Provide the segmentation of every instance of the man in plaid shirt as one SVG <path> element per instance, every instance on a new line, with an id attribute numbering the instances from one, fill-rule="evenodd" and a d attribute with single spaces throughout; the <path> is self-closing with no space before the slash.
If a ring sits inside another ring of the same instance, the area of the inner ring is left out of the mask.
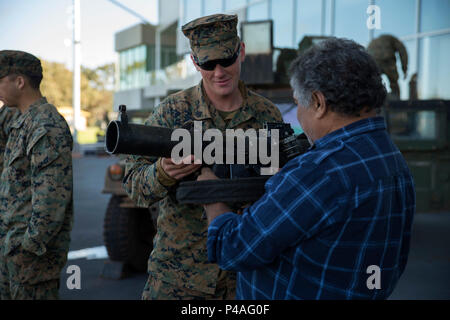
<path id="1" fill-rule="evenodd" d="M 413 178 L 401 154 L 388 135 L 383 117 L 377 117 L 377 112 L 384 102 L 386 95 L 378 67 L 363 47 L 350 40 L 333 38 L 319 43 L 294 61 L 291 67 L 291 83 L 298 108 L 298 119 L 312 146 L 306 153 L 290 161 L 266 183 L 266 194 L 240 215 L 232 213 L 224 203 L 204 204 L 209 223 L 207 248 L 210 261 L 217 262 L 222 269 L 238 271 L 237 299 L 386 299 L 390 295 L 404 270 L 408 256 L 412 223 L 415 207 L 415 194 Z M 203 169 L 199 180 L 215 179 L 211 171 Z"/>

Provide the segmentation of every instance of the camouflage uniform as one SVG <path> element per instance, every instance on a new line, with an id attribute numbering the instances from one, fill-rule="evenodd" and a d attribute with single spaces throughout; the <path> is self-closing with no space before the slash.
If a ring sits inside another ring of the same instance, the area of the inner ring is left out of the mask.
<path id="1" fill-rule="evenodd" d="M 0 299 L 57 299 L 60 273 L 66 262 L 73 216 L 72 179 L 72 138 L 67 123 L 53 105 L 49 104 L 45 98 L 40 98 L 10 124 L 10 130 L 4 154 L 4 164 L 0 180 Z M 0 78 L 2 65 L 1 57 L 4 52 L 0 52 Z"/>
<path id="2" fill-rule="evenodd" d="M 408 57 L 406 49 L 401 41 L 395 37 L 390 35 L 382 35 L 371 41 L 367 49 L 369 53 L 375 60 L 382 73 L 388 77 L 392 95 L 399 99 L 400 95 L 400 92 L 398 84 L 398 80 L 399 76 L 397 71 L 396 54 L 398 51 L 404 75 L 406 76 L 408 65 Z"/>
<path id="3" fill-rule="evenodd" d="M 128 194 L 138 205 L 147 207 L 158 201 L 160 210 L 157 222 L 157 233 L 154 239 L 154 248 L 150 255 L 148 267 L 149 277 L 144 290 L 143 299 L 235 299 L 235 273 L 221 270 L 217 265 L 208 262 L 206 245 L 207 237 L 207 222 L 202 206 L 177 204 L 173 199 L 173 188 L 164 186 L 159 178 L 161 169 L 156 158 L 130 156 L 127 160 L 126 174 L 124 180 L 124 186 Z M 241 108 L 235 113 L 231 113 L 232 119 L 228 121 L 224 120 L 208 98 L 203 87 L 203 81 L 198 85 L 172 95 L 166 98 L 146 121 L 146 125 L 174 128 L 179 128 L 189 121 L 202 121 L 203 129 L 217 128 L 223 132 L 227 129 L 260 129 L 266 121 L 283 121 L 280 112 L 271 102 L 247 89 L 242 81 L 238 85 L 243 100 Z M 191 37 L 192 51 L 202 63 L 210 59 L 219 59 L 224 58 L 214 50 L 215 42 L 205 44 L 197 38 L 197 32 L 194 25 L 191 23 L 182 29 L 193 36 L 194 42 Z M 230 42 L 217 46 L 221 48 L 234 48 L 226 56 L 232 55 L 238 43 L 235 38 L 231 39 L 219 32 L 217 26 L 211 25 L 220 38 Z M 225 27 L 219 30 L 229 30 L 229 16 L 218 15 L 225 18 Z M 217 36 L 207 28 L 206 36 Z M 208 23 L 215 20 L 207 17 L 201 21 Z M 197 45 L 207 45 L 204 52 Z M 236 15 L 230 23 L 236 25 Z"/>
<path id="4" fill-rule="evenodd" d="M 5 105 L 0 108 L 0 172 L 2 171 L 3 165 L 3 157 L 6 144 L 9 133 L 9 131 L 10 125 L 19 114 L 18 110 L 9 108 Z"/>
<path id="5" fill-rule="evenodd" d="M 209 263 L 207 259 L 206 243 L 207 235 L 207 220 L 203 216 L 203 210 L 201 206 L 176 204 L 169 195 L 169 190 L 161 184 L 157 178 L 155 159 L 144 157 L 130 156 L 127 161 L 127 171 L 124 181 L 124 185 L 127 192 L 136 203 L 141 206 L 149 206 L 155 202 L 160 201 L 160 212 L 158 217 L 157 232 L 154 241 L 154 249 L 151 254 L 148 269 L 150 276 L 145 291 L 150 291 L 149 284 L 153 281 L 152 277 L 178 287 L 182 286 L 189 289 L 205 293 L 206 297 L 214 298 L 219 274 L 225 274 L 230 272 L 221 271 L 217 265 Z M 282 121 L 281 115 L 277 108 L 266 99 L 245 88 L 244 84 L 240 82 L 240 89 L 244 99 L 243 106 L 227 125 L 204 93 L 201 84 L 168 97 L 160 105 L 144 124 L 148 125 L 175 128 L 179 128 L 189 121 L 202 121 L 203 129 L 217 128 L 223 132 L 227 129 L 247 129 L 251 128 L 260 129 L 266 121 Z M 228 276 L 234 277 L 234 273 Z"/>

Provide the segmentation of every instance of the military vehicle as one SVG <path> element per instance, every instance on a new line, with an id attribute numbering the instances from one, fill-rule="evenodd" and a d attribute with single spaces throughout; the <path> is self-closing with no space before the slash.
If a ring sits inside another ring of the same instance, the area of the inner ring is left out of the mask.
<path id="1" fill-rule="evenodd" d="M 399 148 L 408 164 L 414 178 L 416 191 L 417 212 L 427 212 L 446 211 L 450 210 L 450 154 L 450 100 L 418 100 L 417 83 L 417 74 L 412 74 L 410 82 L 410 101 L 398 101 L 399 93 L 389 95 L 381 114 L 385 117 L 388 130 L 394 142 Z M 275 103 L 282 113 L 284 121 L 291 124 L 297 133 L 301 132 L 296 116 L 296 108 L 292 96 L 292 91 L 288 82 L 287 67 L 297 56 L 313 45 L 330 37 L 309 35 L 304 37 L 299 44 L 298 49 L 280 48 L 274 48 L 272 44 L 272 22 L 268 21 L 241 23 L 243 41 L 248 45 L 247 41 L 257 41 L 252 39 L 252 33 L 256 31 L 259 36 L 257 50 L 249 50 L 242 68 L 242 78 L 251 89 L 266 97 Z M 406 74 L 407 49 L 402 52 L 403 70 Z M 400 49 L 403 44 L 396 44 Z M 264 63 L 266 67 L 260 67 Z"/>
<path id="2" fill-rule="evenodd" d="M 110 261 L 106 264 L 102 274 L 104 277 L 117 279 L 126 276 L 129 271 L 145 272 L 147 269 L 147 263 L 149 255 L 153 247 L 153 238 L 156 232 L 156 221 L 158 213 L 158 205 L 156 204 L 148 208 L 140 208 L 129 198 L 124 189 L 122 183 L 125 171 L 125 156 L 119 156 L 117 162 L 109 166 L 106 171 L 103 192 L 111 195 L 104 218 L 104 230 L 103 237 Z M 143 124 L 151 113 L 151 110 L 130 110 L 128 113 L 130 123 Z"/>
<path id="3" fill-rule="evenodd" d="M 399 148 L 408 164 L 414 178 L 416 193 L 416 212 L 434 212 L 450 210 L 450 100 L 420 100 L 398 101 L 388 101 L 383 111 L 389 132 L 394 142 Z"/>

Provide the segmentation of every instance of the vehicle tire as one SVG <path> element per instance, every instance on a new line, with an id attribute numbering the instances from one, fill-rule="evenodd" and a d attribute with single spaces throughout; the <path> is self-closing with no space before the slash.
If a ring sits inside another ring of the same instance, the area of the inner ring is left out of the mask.
<path id="1" fill-rule="evenodd" d="M 103 235 L 105 244 L 110 260 L 123 262 L 130 266 L 137 271 L 144 272 L 147 270 L 147 264 L 149 255 L 153 247 L 153 239 L 155 232 L 149 210 L 144 208 L 124 208 L 120 207 L 121 202 L 126 198 L 124 197 L 113 195 L 110 200 L 105 214 Z"/>

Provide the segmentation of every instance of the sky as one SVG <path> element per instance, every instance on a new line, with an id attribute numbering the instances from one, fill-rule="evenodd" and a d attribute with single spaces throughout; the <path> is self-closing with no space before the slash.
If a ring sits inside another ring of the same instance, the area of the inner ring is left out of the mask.
<path id="1" fill-rule="evenodd" d="M 72 34 L 70 9 L 72 5 L 72 0 L 0 0 L 0 50 L 10 49 L 26 51 L 35 55 L 40 58 L 48 61 L 64 63 L 68 68 L 72 70 L 72 51 L 71 44 Z M 115 62 L 116 56 L 114 49 L 114 34 L 119 31 L 141 22 L 141 20 L 107 0 L 81 0 L 81 65 L 92 68 L 105 64 Z M 117 0 L 122 4 L 137 12 L 154 24 L 158 24 L 157 0 Z"/>

